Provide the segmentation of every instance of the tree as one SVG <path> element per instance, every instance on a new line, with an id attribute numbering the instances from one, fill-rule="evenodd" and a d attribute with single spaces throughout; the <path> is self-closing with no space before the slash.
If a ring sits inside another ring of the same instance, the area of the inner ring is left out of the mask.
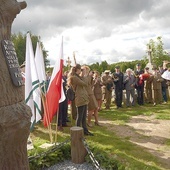
<path id="1" fill-rule="evenodd" d="M 158 65 L 162 64 L 164 60 L 166 60 L 170 61 L 170 56 L 169 56 L 167 51 L 163 49 L 165 48 L 163 47 L 164 45 L 162 39 L 162 37 L 160 36 L 158 37 L 157 38 L 155 42 L 153 39 L 150 39 L 149 43 L 147 45 L 147 49 L 150 45 L 152 52 L 152 62 L 158 66 Z"/>
<path id="2" fill-rule="evenodd" d="M 102 71 L 103 73 L 105 70 L 109 70 L 110 68 L 110 67 L 107 62 L 108 61 L 104 61 L 101 63 Z"/>
<path id="3" fill-rule="evenodd" d="M 95 63 L 89 66 L 91 70 L 100 72 L 101 74 L 103 72 L 103 68 L 101 66 L 98 62 Z"/>
<path id="4" fill-rule="evenodd" d="M 20 66 L 25 60 L 26 46 L 26 33 L 25 35 L 20 32 L 17 34 L 13 34 L 12 36 L 12 40 L 14 44 L 14 45 L 18 58 Z M 47 59 L 48 53 L 48 51 L 46 51 L 43 44 L 40 40 L 40 37 L 39 37 L 35 35 L 31 35 L 32 45 L 33 43 L 33 49 L 35 53 L 37 42 L 40 41 L 41 46 L 43 53 L 44 58 L 45 66 L 48 66 L 49 64 L 49 60 Z"/>

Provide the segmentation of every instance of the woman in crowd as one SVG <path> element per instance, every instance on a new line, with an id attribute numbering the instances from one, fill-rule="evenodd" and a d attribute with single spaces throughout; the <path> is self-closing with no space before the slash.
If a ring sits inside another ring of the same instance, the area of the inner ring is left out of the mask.
<path id="1" fill-rule="evenodd" d="M 82 68 L 85 74 L 82 76 L 86 78 L 87 82 L 87 87 L 86 87 L 89 98 L 88 109 L 88 126 L 91 127 L 92 127 L 91 121 L 92 117 L 93 113 L 94 115 L 95 121 L 95 125 L 99 125 L 98 118 L 98 105 L 96 99 L 94 95 L 94 93 L 92 89 L 94 85 L 93 74 L 93 72 L 90 72 L 90 68 L 87 66 L 83 66 Z"/>
<path id="2" fill-rule="evenodd" d="M 101 81 L 100 74 L 97 70 L 96 72 L 95 70 L 93 78 L 94 80 L 94 84 L 93 91 L 98 104 L 98 111 L 102 110 L 101 109 L 102 103 L 102 85 L 103 85 Z"/>
<path id="3" fill-rule="evenodd" d="M 84 130 L 84 134 L 87 135 L 93 136 L 93 134 L 88 131 L 86 122 L 87 110 L 87 106 L 89 102 L 89 97 L 86 89 L 87 87 L 87 78 L 83 75 L 85 75 L 85 71 L 81 70 L 81 65 L 77 64 L 76 65 L 76 66 L 72 68 L 68 76 L 68 85 L 72 87 L 75 93 L 75 104 L 77 109 L 77 113 L 76 124 L 78 126 L 82 126 L 83 130 Z M 80 77 L 80 72 L 81 74 L 82 77 Z"/>

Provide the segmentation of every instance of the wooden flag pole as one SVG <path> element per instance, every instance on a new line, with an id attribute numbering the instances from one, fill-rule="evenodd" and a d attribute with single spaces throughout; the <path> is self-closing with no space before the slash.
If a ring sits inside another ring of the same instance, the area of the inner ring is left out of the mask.
<path id="1" fill-rule="evenodd" d="M 48 102 L 47 101 L 45 97 L 46 91 L 46 90 L 44 87 L 45 92 L 42 91 L 42 88 L 41 90 L 42 94 L 41 97 L 43 105 L 44 111 L 44 115 L 48 124 L 47 128 L 48 128 L 49 135 L 50 139 L 50 142 L 53 143 L 52 133 L 51 124 L 49 118 L 49 112 L 48 107 L 46 107 L 45 103 L 47 102 L 47 106 L 48 106 Z"/>
<path id="2" fill-rule="evenodd" d="M 57 111 L 56 119 L 57 117 L 56 122 L 56 126 L 55 139 L 55 146 L 57 142 L 57 138 L 58 128 L 58 122 L 59 112 L 59 108 Z"/>

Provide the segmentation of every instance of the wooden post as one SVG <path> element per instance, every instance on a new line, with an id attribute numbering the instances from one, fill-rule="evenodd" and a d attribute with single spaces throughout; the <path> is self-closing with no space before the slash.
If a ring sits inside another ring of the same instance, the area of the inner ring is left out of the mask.
<path id="1" fill-rule="evenodd" d="M 84 138 L 83 128 L 81 127 L 75 126 L 70 128 L 71 134 L 71 158 L 72 162 L 78 164 L 83 164 L 81 163 L 85 162 L 85 157 L 87 154 L 87 152 L 82 141 L 83 136 Z"/>

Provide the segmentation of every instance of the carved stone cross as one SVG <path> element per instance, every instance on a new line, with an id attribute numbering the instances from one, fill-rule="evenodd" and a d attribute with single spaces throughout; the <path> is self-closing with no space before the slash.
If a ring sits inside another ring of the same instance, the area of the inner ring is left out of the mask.
<path id="1" fill-rule="evenodd" d="M 152 49 L 150 45 L 148 45 L 148 55 L 149 63 L 152 63 Z"/>
<path id="2" fill-rule="evenodd" d="M 68 68 L 69 69 L 70 69 L 71 63 L 70 57 L 68 57 L 68 59 L 66 61 Z"/>

